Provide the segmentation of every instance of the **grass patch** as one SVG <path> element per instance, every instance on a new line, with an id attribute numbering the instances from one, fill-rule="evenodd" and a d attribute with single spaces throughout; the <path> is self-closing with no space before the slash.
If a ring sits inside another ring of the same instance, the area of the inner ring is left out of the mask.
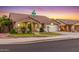
<path id="1" fill-rule="evenodd" d="M 11 34 L 8 36 L 13 37 L 45 37 L 54 36 L 61 35 L 59 33 L 51 32 L 48 33 L 44 32 L 40 32 L 42 33 L 31 33 L 19 34 Z"/>

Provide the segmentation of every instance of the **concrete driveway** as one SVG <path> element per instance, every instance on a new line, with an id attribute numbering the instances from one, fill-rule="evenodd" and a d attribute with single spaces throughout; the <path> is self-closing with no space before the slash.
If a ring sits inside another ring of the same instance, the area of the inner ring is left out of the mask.
<path id="1" fill-rule="evenodd" d="M 75 39 L 79 38 L 79 33 L 77 32 L 57 32 L 63 35 L 61 35 L 52 37 L 32 37 L 20 38 L 9 38 L 5 37 L 7 35 L 2 36 L 4 37 L 6 38 L 0 38 L 0 44 L 24 44 L 27 43 L 25 44 L 31 43 L 42 42 L 47 41 L 51 41 L 64 40 L 71 39 Z M 1 33 L 0 35 L 1 37 Z M 3 34 L 2 33 L 2 35 L 3 35 Z M 24 43 L 24 42 L 25 42 L 26 43 Z"/>

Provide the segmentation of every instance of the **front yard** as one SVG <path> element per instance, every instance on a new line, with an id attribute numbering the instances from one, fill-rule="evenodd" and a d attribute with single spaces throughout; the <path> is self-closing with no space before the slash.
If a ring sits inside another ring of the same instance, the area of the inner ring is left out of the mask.
<path id="1" fill-rule="evenodd" d="M 61 34 L 53 32 L 46 33 L 48 32 L 44 32 L 40 33 L 27 33 L 23 34 L 25 33 L 21 34 L 23 33 L 19 34 L 9 34 L 9 37 L 43 37 L 56 36 Z"/>

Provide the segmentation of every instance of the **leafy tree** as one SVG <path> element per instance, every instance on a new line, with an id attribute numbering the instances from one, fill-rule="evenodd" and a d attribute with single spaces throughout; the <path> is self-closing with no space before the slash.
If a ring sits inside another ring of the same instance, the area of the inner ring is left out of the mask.
<path id="1" fill-rule="evenodd" d="M 4 32 L 6 26 L 6 28 L 9 28 L 5 30 L 9 30 L 10 32 L 10 26 L 12 25 L 12 21 L 6 16 L 5 15 L 1 17 L 0 18 L 0 26 L 2 30 L 0 31 Z"/>
<path id="2" fill-rule="evenodd" d="M 10 26 L 8 25 L 12 24 L 12 21 L 8 18 L 5 16 L 2 17 L 2 23 L 1 21 L 2 25 Z"/>

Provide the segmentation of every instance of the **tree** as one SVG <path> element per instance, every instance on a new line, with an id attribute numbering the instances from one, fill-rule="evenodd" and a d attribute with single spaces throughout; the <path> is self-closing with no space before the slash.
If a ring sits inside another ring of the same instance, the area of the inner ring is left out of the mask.
<path id="1" fill-rule="evenodd" d="M 10 26 L 12 25 L 12 21 L 6 16 L 5 15 L 1 17 L 0 18 L 0 22 L 1 32 L 5 32 L 6 31 L 6 32 L 10 31 Z M 5 29 L 6 29 L 7 30 L 5 30 Z"/>

